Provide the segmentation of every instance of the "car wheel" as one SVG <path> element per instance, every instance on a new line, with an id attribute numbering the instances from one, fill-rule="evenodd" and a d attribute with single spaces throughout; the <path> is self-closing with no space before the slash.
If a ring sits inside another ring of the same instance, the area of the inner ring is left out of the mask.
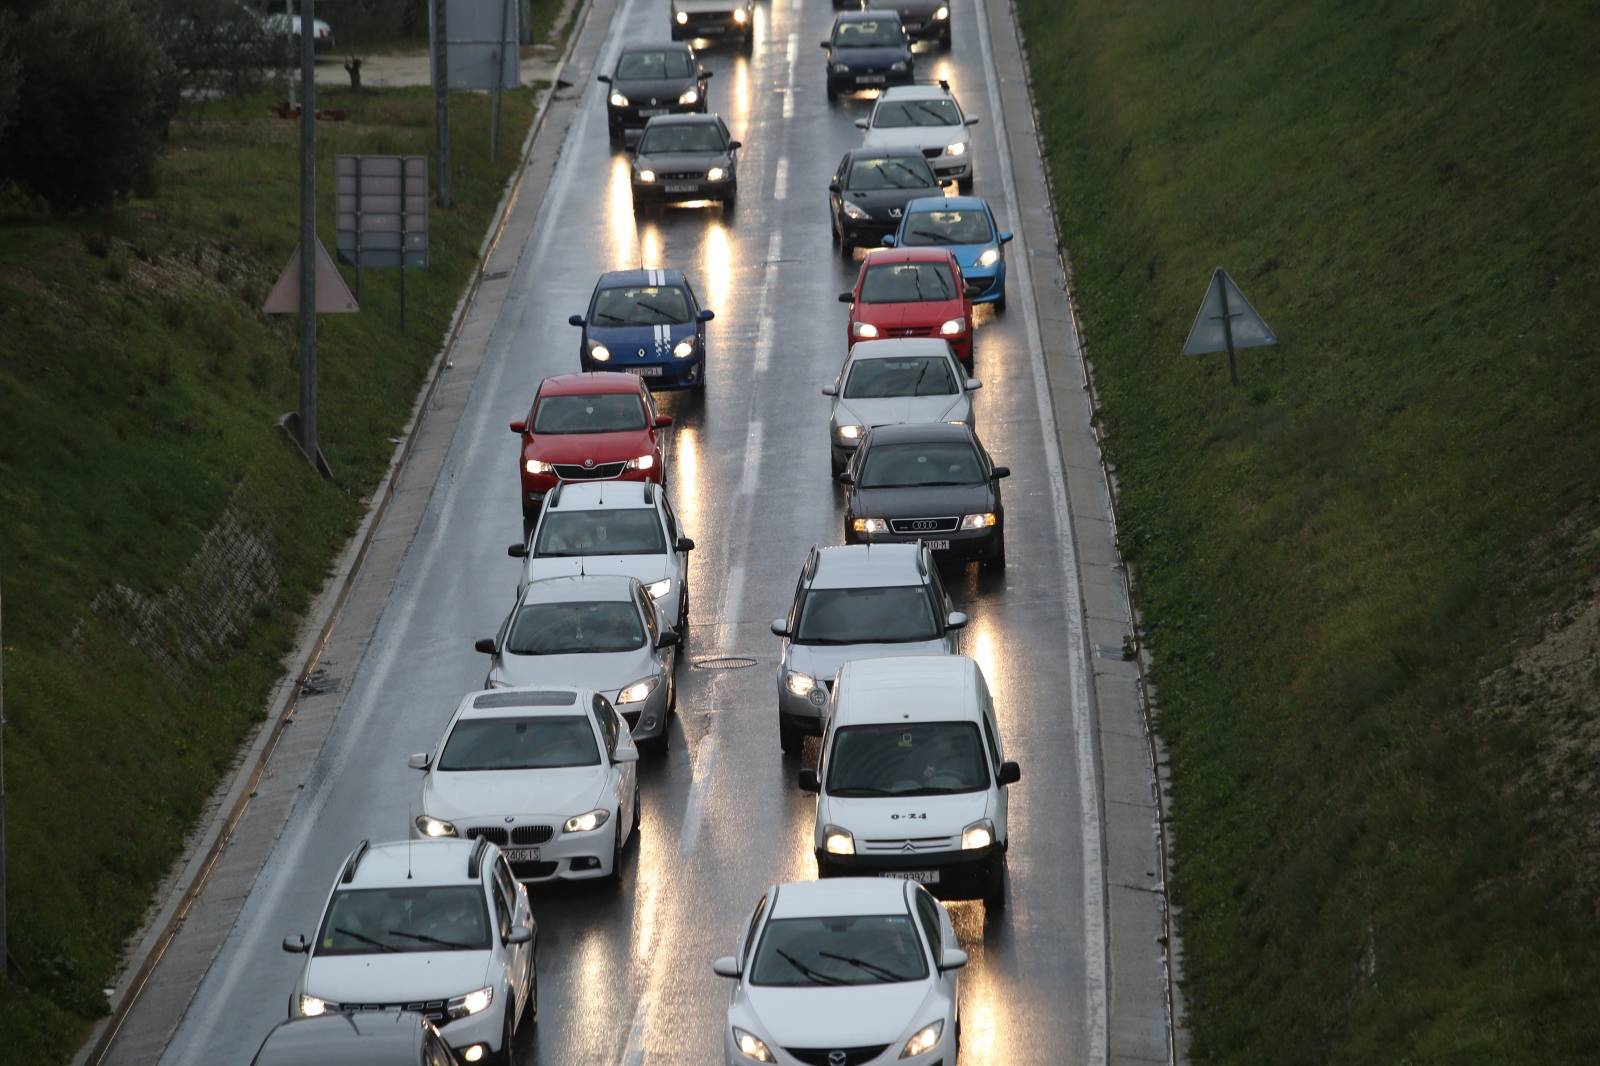
<path id="1" fill-rule="evenodd" d="M 1003 853 L 993 864 L 986 881 L 982 899 L 987 910 L 1003 910 L 1006 905 L 1007 868 Z"/>
<path id="2" fill-rule="evenodd" d="M 995 303 L 995 308 L 997 313 L 1002 313 L 1006 312 L 1007 300 L 1005 292 L 1002 288 L 1001 294 Z"/>
<path id="3" fill-rule="evenodd" d="M 790 725 L 781 718 L 779 719 L 780 747 L 783 753 L 791 755 L 798 754 L 803 748 L 804 736 L 800 730 Z"/>
<path id="4" fill-rule="evenodd" d="M 675 677 L 677 665 L 679 657 L 675 655 L 673 670 L 668 679 L 668 695 L 665 715 L 670 716 L 676 713 L 677 703 L 677 697 Z"/>
<path id="5" fill-rule="evenodd" d="M 982 561 L 982 568 L 994 572 L 1003 572 L 1006 567 L 1006 557 L 1004 535 L 1002 534 L 995 549 L 990 556 Z"/>
<path id="6" fill-rule="evenodd" d="M 624 135 L 621 127 L 614 123 L 608 123 L 608 135 L 609 141 L 612 146 L 617 146 L 623 141 Z"/>
<path id="7" fill-rule="evenodd" d="M 830 102 L 837 101 L 839 94 L 831 83 L 827 87 L 827 98 Z"/>
<path id="8" fill-rule="evenodd" d="M 857 245 L 851 240 L 841 237 L 839 244 L 839 248 L 842 256 L 848 260 L 853 258 Z"/>
<path id="9" fill-rule="evenodd" d="M 514 1066 L 515 1058 L 513 1021 L 509 1005 L 505 1015 L 503 1030 L 501 1052 L 492 1060 L 499 1066 Z"/>
<path id="10" fill-rule="evenodd" d="M 733 189 L 722 199 L 722 204 L 725 215 L 734 215 L 737 204 L 737 190 Z"/>
<path id="11" fill-rule="evenodd" d="M 838 475 L 844 471 L 846 463 L 833 454 L 830 448 L 830 466 L 833 477 L 837 479 Z"/>
<path id="12" fill-rule="evenodd" d="M 941 35 L 939 42 L 939 47 L 941 51 L 950 51 L 952 47 L 952 35 L 949 31 Z"/>
<path id="13" fill-rule="evenodd" d="M 528 958 L 528 997 L 523 1009 L 527 1023 L 536 1026 L 538 1022 L 538 980 L 536 960 L 536 954 L 535 950 L 530 950 Z"/>
<path id="14" fill-rule="evenodd" d="M 619 887 L 622 882 L 622 868 L 624 847 L 627 836 L 631 834 L 631 829 L 625 834 L 620 823 L 620 812 L 619 810 L 616 829 L 614 833 L 613 862 L 611 872 L 606 880 L 610 886 Z"/>
<path id="15" fill-rule="evenodd" d="M 837 247 L 841 244 L 841 233 L 835 218 L 830 223 L 830 234 L 833 245 Z"/>
<path id="16" fill-rule="evenodd" d="M 690 595 L 687 585 L 684 585 L 680 599 L 680 609 L 677 627 L 682 634 L 688 624 L 690 608 Z"/>

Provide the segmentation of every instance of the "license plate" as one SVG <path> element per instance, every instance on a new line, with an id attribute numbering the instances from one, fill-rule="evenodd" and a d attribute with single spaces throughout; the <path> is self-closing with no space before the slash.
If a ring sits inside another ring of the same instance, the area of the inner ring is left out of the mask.
<path id="1" fill-rule="evenodd" d="M 638 113 L 643 117 L 654 117 L 669 114 L 669 108 L 641 108 Z"/>
<path id="2" fill-rule="evenodd" d="M 895 870 L 882 872 L 878 875 L 883 878 L 914 881 L 920 884 L 940 884 L 940 874 L 938 870 Z"/>
<path id="3" fill-rule="evenodd" d="M 926 539 L 921 542 L 933 551 L 949 550 L 951 542 L 947 539 Z"/>
<path id="4" fill-rule="evenodd" d="M 886 75 L 862 75 L 855 78 L 857 84 L 886 84 Z"/>
<path id="5" fill-rule="evenodd" d="M 664 368 L 660 366 L 645 366 L 643 367 L 629 367 L 623 368 L 626 372 L 637 376 L 646 377 L 657 377 L 662 376 L 664 372 Z"/>
<path id="6" fill-rule="evenodd" d="M 663 187 L 667 193 L 691 193 L 698 190 L 698 185 L 691 183 L 681 183 L 677 184 L 667 184 Z"/>
<path id="7" fill-rule="evenodd" d="M 509 862 L 538 862 L 540 858 L 540 847 L 510 847 L 502 850 L 505 856 Z"/>

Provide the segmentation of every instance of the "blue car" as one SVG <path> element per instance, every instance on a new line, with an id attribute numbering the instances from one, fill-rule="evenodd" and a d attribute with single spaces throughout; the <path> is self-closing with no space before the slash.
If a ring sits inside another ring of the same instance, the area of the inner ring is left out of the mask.
<path id="1" fill-rule="evenodd" d="M 890 85 L 908 85 L 914 81 L 914 60 L 909 39 L 898 14 L 893 11 L 866 10 L 837 15 L 829 37 L 820 44 L 827 54 L 826 69 L 827 98 L 831 101 L 841 95 L 868 89 L 881 89 Z"/>
<path id="2" fill-rule="evenodd" d="M 715 318 L 712 311 L 701 307 L 684 273 L 670 269 L 607 271 L 597 282 L 586 315 L 571 315 L 569 323 L 582 329 L 579 354 L 582 370 L 627 372 L 642 377 L 652 390 L 688 388 L 702 391 L 705 383 L 706 323 Z"/>
<path id="3" fill-rule="evenodd" d="M 972 303 L 994 303 L 998 313 L 1006 309 L 1006 265 L 1003 246 L 1012 240 L 1012 233 L 1000 230 L 988 203 L 978 196 L 917 198 L 909 202 L 895 234 L 883 238 L 883 244 L 892 247 L 946 247 L 956 258 L 965 281 L 973 292 Z"/>

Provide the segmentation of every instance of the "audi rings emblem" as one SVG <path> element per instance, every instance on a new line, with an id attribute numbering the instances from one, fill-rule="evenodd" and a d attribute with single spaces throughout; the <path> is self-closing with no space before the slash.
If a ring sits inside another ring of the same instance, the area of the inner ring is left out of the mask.
<path id="1" fill-rule="evenodd" d="M 921 520 L 916 520 L 911 523 L 911 528 L 918 531 L 935 530 L 938 524 L 937 521 L 929 519 L 923 519 Z"/>

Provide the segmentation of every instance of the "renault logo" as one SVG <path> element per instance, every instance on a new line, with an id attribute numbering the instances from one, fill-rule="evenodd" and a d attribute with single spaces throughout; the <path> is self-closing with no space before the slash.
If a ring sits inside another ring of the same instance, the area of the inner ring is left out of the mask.
<path id="1" fill-rule="evenodd" d="M 832 1066 L 845 1066 L 848 1060 L 848 1056 L 846 1052 L 842 1050 L 832 1050 L 828 1056 L 828 1063 Z"/>
<path id="2" fill-rule="evenodd" d="M 640 358 L 646 358 L 646 350 L 643 348 L 639 348 L 637 351 L 637 356 Z"/>

